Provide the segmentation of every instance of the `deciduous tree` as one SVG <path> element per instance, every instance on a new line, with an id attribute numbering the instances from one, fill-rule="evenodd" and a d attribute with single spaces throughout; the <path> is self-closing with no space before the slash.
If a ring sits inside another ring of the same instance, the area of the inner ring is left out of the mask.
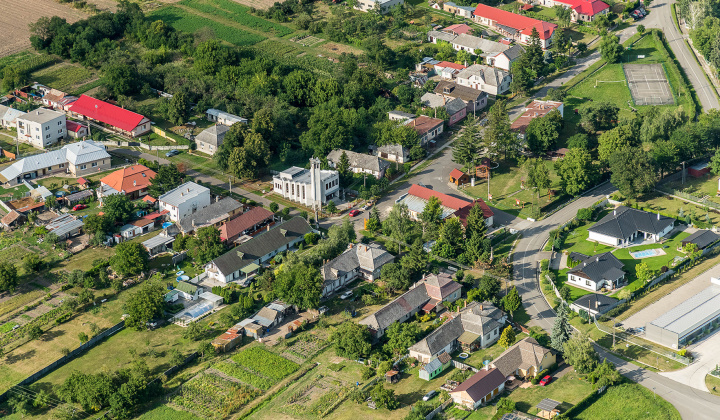
<path id="1" fill-rule="evenodd" d="M 115 256 L 112 257 L 111 262 L 111 266 L 115 271 L 123 276 L 129 276 L 136 275 L 146 270 L 148 262 L 148 254 L 145 248 L 140 243 L 134 242 L 122 242 L 115 247 Z"/>
<path id="2" fill-rule="evenodd" d="M 159 282 L 147 281 L 142 284 L 139 290 L 131 294 L 124 306 L 124 309 L 128 316 L 125 321 L 128 328 L 133 328 L 139 331 L 146 329 L 146 323 L 157 317 L 161 317 L 163 313 L 165 288 Z"/>
<path id="3" fill-rule="evenodd" d="M 596 183 L 599 178 L 599 169 L 593 162 L 590 153 L 584 149 L 570 149 L 563 160 L 559 161 L 556 165 L 557 172 L 561 180 L 561 188 L 568 194 L 574 196 L 578 195 Z"/>
<path id="4" fill-rule="evenodd" d="M 584 333 L 580 333 L 573 336 L 565 342 L 563 347 L 564 351 L 564 357 L 567 363 L 574 367 L 577 372 L 581 374 L 586 374 L 592 372 L 595 368 L 597 364 L 597 355 L 588 336 Z"/>
<path id="5" fill-rule="evenodd" d="M 158 170 L 156 176 L 151 181 L 151 183 L 148 189 L 148 193 L 152 196 L 156 198 L 165 193 L 179 186 L 183 183 L 185 176 L 178 168 L 177 165 L 171 163 L 167 165 L 161 165 Z"/>
<path id="6" fill-rule="evenodd" d="M 332 333 L 331 338 L 334 344 L 335 351 L 338 356 L 345 357 L 350 359 L 365 358 L 370 355 L 371 347 L 371 338 L 369 330 L 363 325 L 360 325 L 351 321 L 345 321 Z"/>
<path id="7" fill-rule="evenodd" d="M 198 229 L 195 236 L 190 238 L 187 245 L 188 251 L 190 255 L 197 264 L 204 264 L 222 255 L 225 249 L 221 241 L 219 230 L 213 226 L 208 226 Z"/>

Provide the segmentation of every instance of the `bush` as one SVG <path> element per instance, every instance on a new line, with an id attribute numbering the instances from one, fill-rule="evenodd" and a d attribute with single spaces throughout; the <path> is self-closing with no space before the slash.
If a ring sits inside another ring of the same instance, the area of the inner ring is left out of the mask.
<path id="1" fill-rule="evenodd" d="M 361 379 L 363 380 L 367 380 L 375 376 L 376 374 L 376 370 L 368 366 L 367 366 L 362 369 L 361 375 Z"/>
<path id="2" fill-rule="evenodd" d="M 279 207 L 279 205 L 275 202 L 271 202 L 269 206 L 270 211 L 272 211 L 274 213 L 278 211 Z"/>

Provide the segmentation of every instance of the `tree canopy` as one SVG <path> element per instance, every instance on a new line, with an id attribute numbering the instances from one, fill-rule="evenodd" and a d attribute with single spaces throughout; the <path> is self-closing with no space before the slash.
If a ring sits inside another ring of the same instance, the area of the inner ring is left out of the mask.
<path id="1" fill-rule="evenodd" d="M 181 185 L 185 177 L 185 175 L 179 171 L 177 165 L 171 163 L 167 165 L 161 165 L 158 170 L 156 176 L 151 181 L 151 183 L 148 189 L 148 193 L 152 196 L 156 198 Z"/>
<path id="2" fill-rule="evenodd" d="M 146 323 L 151 320 L 163 316 L 164 298 L 166 290 L 160 282 L 149 281 L 145 281 L 138 290 L 132 293 L 125 304 L 124 309 L 128 316 L 125 321 L 127 328 L 133 328 L 139 331 L 146 329 Z"/>
<path id="3" fill-rule="evenodd" d="M 116 272 L 124 276 L 130 276 L 139 274 L 147 269 L 148 261 L 148 255 L 147 251 L 140 243 L 134 242 L 122 242 L 115 247 L 115 254 L 111 260 L 111 266 Z"/>

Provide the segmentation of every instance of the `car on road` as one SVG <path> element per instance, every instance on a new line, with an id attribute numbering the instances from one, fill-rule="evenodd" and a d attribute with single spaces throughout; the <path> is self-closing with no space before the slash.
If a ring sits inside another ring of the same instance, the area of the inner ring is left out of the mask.
<path id="1" fill-rule="evenodd" d="M 372 207 L 374 203 L 372 202 L 367 202 L 362 208 L 362 210 L 368 210 Z"/>
<path id="2" fill-rule="evenodd" d="M 358 209 L 354 209 L 350 211 L 349 214 L 350 217 L 354 217 L 360 214 L 361 212 L 362 211 Z"/>
<path id="3" fill-rule="evenodd" d="M 551 382 L 552 378 L 550 375 L 547 375 L 541 379 L 539 383 L 541 386 L 545 386 Z"/>
<path id="4" fill-rule="evenodd" d="M 346 292 L 341 295 L 340 294 L 340 299 L 345 300 L 352 296 L 353 294 L 353 292 L 351 291 L 346 291 Z"/>
<path id="5" fill-rule="evenodd" d="M 84 204 L 76 204 L 72 209 L 73 211 L 77 211 L 82 210 L 87 208 L 88 206 Z"/>
<path id="6" fill-rule="evenodd" d="M 181 153 L 181 152 L 175 149 L 174 149 L 172 150 L 171 150 L 164 155 L 167 157 L 172 157 L 177 155 Z"/>
<path id="7" fill-rule="evenodd" d="M 433 390 L 429 392 L 424 396 L 422 397 L 423 401 L 428 401 L 438 394 L 439 393 L 435 390 Z"/>

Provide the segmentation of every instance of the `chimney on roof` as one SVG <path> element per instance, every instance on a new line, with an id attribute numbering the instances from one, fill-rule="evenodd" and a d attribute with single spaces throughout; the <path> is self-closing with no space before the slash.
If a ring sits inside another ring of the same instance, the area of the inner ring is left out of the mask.
<path id="1" fill-rule="evenodd" d="M 658 211 L 657 216 L 657 220 L 660 220 L 660 214 Z"/>
<path id="2" fill-rule="evenodd" d="M 596 294 L 594 294 L 595 300 L 595 309 L 597 310 L 599 307 L 599 302 Z"/>
<path id="3" fill-rule="evenodd" d="M 136 186 L 137 182 L 135 179 L 133 182 L 133 186 Z"/>
<path id="4" fill-rule="evenodd" d="M 465 300 L 464 304 L 464 308 L 468 307 L 467 306 L 467 300 Z"/>
<path id="5" fill-rule="evenodd" d="M 613 212 L 613 215 L 616 216 L 617 214 L 616 208 Z"/>
<path id="6" fill-rule="evenodd" d="M 269 231 L 270 229 L 270 225 L 267 225 L 267 226 L 266 230 Z"/>
<path id="7" fill-rule="evenodd" d="M 596 257 L 596 262 L 599 262 L 599 256 Z"/>

